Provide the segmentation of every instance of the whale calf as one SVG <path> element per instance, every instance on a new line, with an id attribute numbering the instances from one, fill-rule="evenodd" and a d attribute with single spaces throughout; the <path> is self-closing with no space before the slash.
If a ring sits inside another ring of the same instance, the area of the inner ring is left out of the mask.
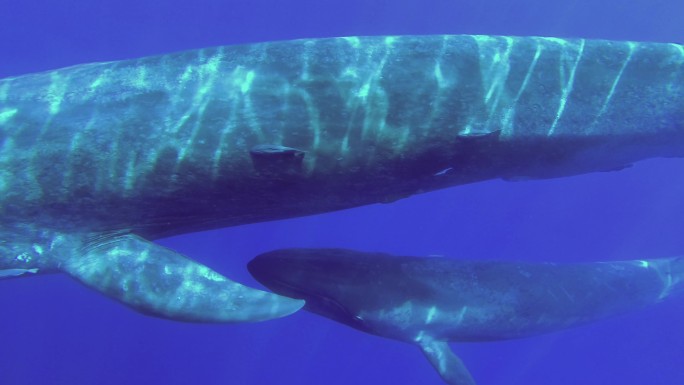
<path id="1" fill-rule="evenodd" d="M 202 322 L 256 321 L 286 315 L 302 307 L 302 303 L 240 285 L 185 256 L 155 244 L 154 239 L 190 232 L 306 215 L 395 200 L 426 191 L 494 178 L 512 179 L 548 178 L 619 169 L 645 158 L 684 156 L 684 47 L 674 44 L 505 36 L 439 35 L 431 36 L 388 36 L 309 39 L 212 48 L 123 61 L 87 64 L 0 80 L 0 272 L 0 278 L 32 276 L 48 272 L 63 272 L 143 313 L 174 319 Z"/>
<path id="2" fill-rule="evenodd" d="M 249 271 L 257 280 L 276 293 L 306 301 L 305 309 L 365 332 L 418 345 L 447 384 L 455 385 L 471 385 L 476 384 L 461 360 L 450 350 L 447 341 L 477 342 L 519 338 L 552 332 L 598 320 L 656 303 L 684 291 L 684 257 L 646 260 L 562 264 L 450 259 L 443 257 L 411 257 L 337 249 L 284 249 L 261 254 L 248 263 Z"/>

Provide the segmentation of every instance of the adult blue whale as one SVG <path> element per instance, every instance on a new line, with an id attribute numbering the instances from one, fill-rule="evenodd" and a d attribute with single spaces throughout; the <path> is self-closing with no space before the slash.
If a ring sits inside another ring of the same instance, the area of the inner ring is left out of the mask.
<path id="1" fill-rule="evenodd" d="M 684 155 L 684 47 L 668 44 L 482 36 L 406 36 L 317 39 L 221 47 L 118 62 L 89 64 L 0 80 L 0 269 L 4 278 L 60 270 L 142 312 L 174 319 L 225 322 L 267 319 L 292 312 L 302 304 L 244 287 L 179 254 L 149 242 L 160 237 L 193 231 L 305 215 L 393 200 L 434 189 L 493 178 L 543 178 L 618 169 L 647 157 Z"/>
<path id="2" fill-rule="evenodd" d="M 275 292 L 287 296 L 306 300 L 305 309 L 365 332 L 418 345 L 446 382 L 452 385 L 475 385 L 474 380 L 460 359 L 449 348 L 447 341 L 486 341 L 518 338 L 551 332 L 583 324 L 653 304 L 684 291 L 684 258 L 566 264 L 513 262 L 451 259 L 440 257 L 401 257 L 378 253 L 367 253 L 342 249 L 283 249 L 259 255 L 248 264 L 249 270 L 256 279 Z"/>

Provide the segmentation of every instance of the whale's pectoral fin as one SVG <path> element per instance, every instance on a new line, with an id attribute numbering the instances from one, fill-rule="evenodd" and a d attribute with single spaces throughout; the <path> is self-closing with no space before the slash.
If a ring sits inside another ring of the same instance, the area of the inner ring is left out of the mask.
<path id="1" fill-rule="evenodd" d="M 430 339 L 424 339 L 417 343 L 425 355 L 433 366 L 439 373 L 442 378 L 447 384 L 454 385 L 475 385 L 475 382 L 460 358 L 452 352 L 447 342 Z"/>
<path id="2" fill-rule="evenodd" d="M 203 265 L 195 262 L 174 251 L 145 240 L 135 235 L 126 234 L 100 238 L 87 243 L 82 249 L 80 255 L 75 255 L 64 262 L 60 268 L 83 283 L 145 314 L 176 320 L 195 322 L 245 322 L 266 320 L 291 314 L 303 306 L 304 301 L 291 299 L 248 287 L 232 281 Z"/>

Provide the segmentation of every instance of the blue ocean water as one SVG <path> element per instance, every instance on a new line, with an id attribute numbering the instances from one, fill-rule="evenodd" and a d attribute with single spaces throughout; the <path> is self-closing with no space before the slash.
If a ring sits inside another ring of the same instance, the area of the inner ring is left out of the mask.
<path id="1" fill-rule="evenodd" d="M 442 254 L 456 257 L 572 261 L 646 258 L 684 254 L 684 160 L 658 159 L 639 163 L 627 170 L 542 181 L 514 182 L 491 181 L 429 193 L 392 203 L 315 216 L 184 235 L 160 241 L 242 282 L 257 286 L 244 266 L 256 254 L 280 247 L 342 247 L 410 255 Z M 228 325 L 194 325 L 144 317 L 63 276 L 59 275 L 0 281 L 0 385 L 43 384 L 234 384 L 238 385 L 295 384 L 441 384 L 440 378 L 414 346 L 364 334 L 305 312 L 279 320 L 256 324 Z M 467 33 L 625 39 L 684 43 L 684 2 L 672 0 L 595 1 L 413 0 L 294 0 L 130 1 L 19 1 L 0 0 L 0 78 L 80 63 L 129 58 L 209 46 L 291 38 L 383 34 Z M 642 311 L 568 331 L 516 341 L 453 345 L 481 385 L 583 384 L 666 385 L 684 384 L 684 299 L 678 299 Z"/>

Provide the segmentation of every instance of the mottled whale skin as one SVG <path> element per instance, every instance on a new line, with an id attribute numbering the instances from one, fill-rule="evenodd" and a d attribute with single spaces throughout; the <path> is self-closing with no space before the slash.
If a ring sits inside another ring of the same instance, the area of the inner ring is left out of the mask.
<path id="1" fill-rule="evenodd" d="M 4 278 L 53 271 L 67 272 L 91 287 L 146 313 L 174 319 L 222 322 L 258 320 L 289 314 L 303 304 L 244 287 L 178 253 L 149 242 L 168 235 L 325 212 L 379 202 L 389 202 L 421 192 L 493 178 L 517 179 L 547 178 L 618 169 L 645 158 L 684 155 L 684 47 L 674 44 L 621 42 L 526 37 L 438 36 L 357 37 L 299 40 L 213 48 L 117 62 L 88 64 L 0 80 L 0 269 Z"/>
<path id="2" fill-rule="evenodd" d="M 518 338 L 556 331 L 605 318 L 656 303 L 684 291 L 684 258 L 562 264 L 501 261 L 464 260 L 441 257 L 414 257 L 362 252 L 343 249 L 282 249 L 259 255 L 248 264 L 249 271 L 257 280 L 276 293 L 306 301 L 305 309 L 365 332 L 418 345 L 446 382 L 452 385 L 475 385 L 474 380 L 460 359 L 450 350 L 447 341 L 477 342 Z"/>

